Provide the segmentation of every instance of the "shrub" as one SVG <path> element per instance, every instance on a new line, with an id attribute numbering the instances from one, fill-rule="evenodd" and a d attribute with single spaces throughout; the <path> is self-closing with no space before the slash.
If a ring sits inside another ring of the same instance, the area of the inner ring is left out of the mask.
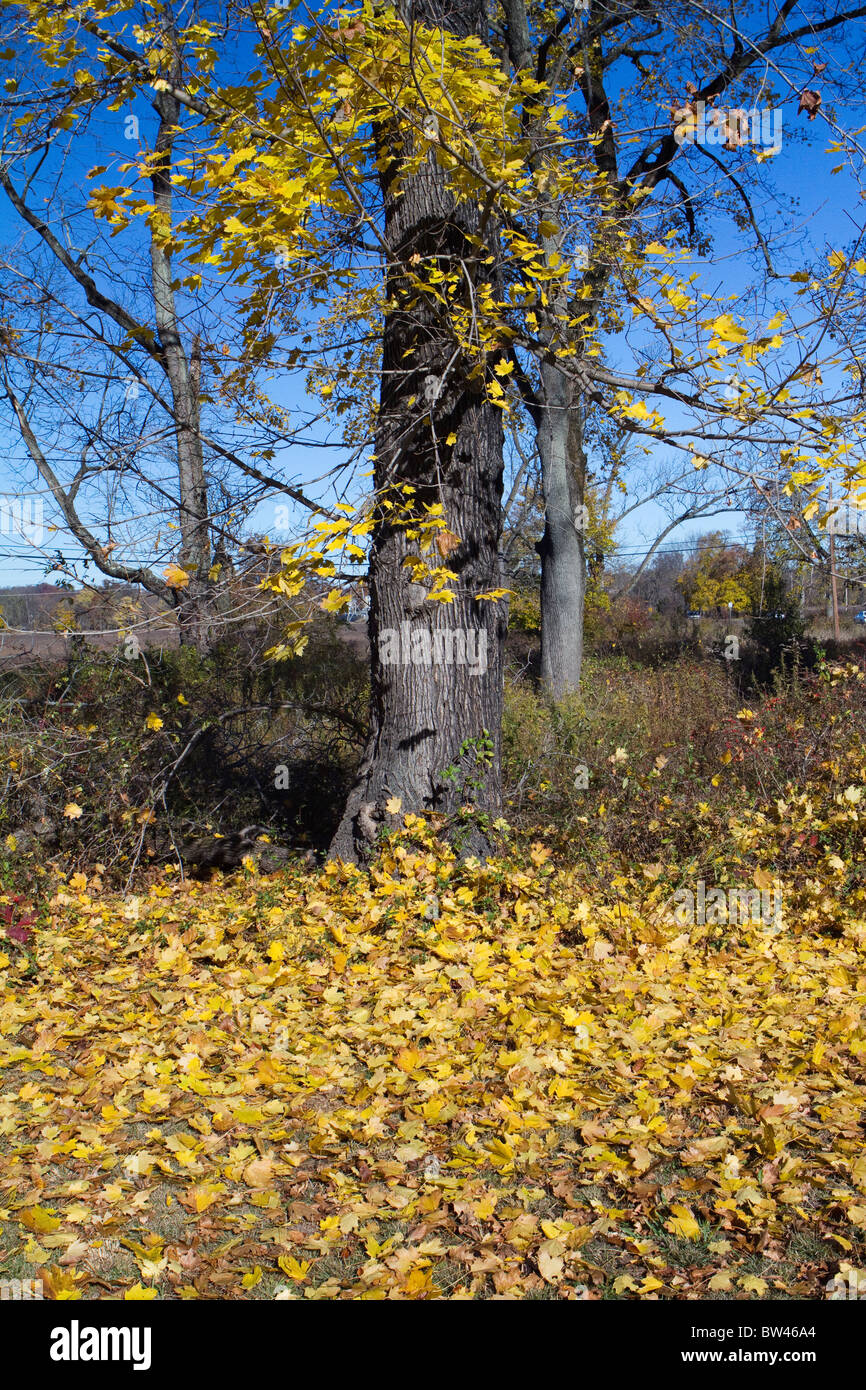
<path id="1" fill-rule="evenodd" d="M 339 814 L 364 735 L 367 680 L 365 667 L 341 638 L 335 622 L 323 619 L 316 627 L 304 660 L 276 665 L 264 662 L 253 633 L 225 640 L 205 658 L 190 648 L 145 654 L 135 662 L 84 647 L 70 668 L 20 670 L 0 676 L 0 756 L 7 777 L 0 798 L 0 832 L 15 835 L 23 859 L 57 856 L 69 867 L 101 862 L 110 873 L 127 874 L 133 864 L 170 854 L 174 842 L 215 829 L 220 831 L 259 822 L 299 845 L 324 846 Z"/>

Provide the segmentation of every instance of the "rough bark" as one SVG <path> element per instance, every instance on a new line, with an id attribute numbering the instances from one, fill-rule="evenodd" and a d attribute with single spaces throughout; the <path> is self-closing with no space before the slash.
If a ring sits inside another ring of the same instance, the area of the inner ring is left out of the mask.
<path id="1" fill-rule="evenodd" d="M 370 570 L 371 736 L 330 853 L 347 861 L 365 858 L 396 797 L 402 813 L 434 810 L 457 814 L 465 805 L 496 814 L 500 801 L 500 742 L 502 699 L 502 658 L 506 619 L 503 603 L 477 602 L 474 595 L 500 586 L 499 546 L 503 465 L 502 413 L 486 400 L 480 381 L 467 379 L 469 364 L 460 359 L 436 301 L 412 288 L 405 275 L 407 265 L 448 267 L 462 262 L 469 282 L 491 278 L 467 236 L 481 227 L 480 208 L 455 203 L 433 154 L 412 177 L 399 178 L 406 131 L 389 128 L 378 132 L 383 167 L 384 231 L 390 258 L 374 483 L 380 501 L 401 484 L 415 487 L 414 508 L 441 502 L 447 528 L 460 542 L 435 558 L 456 572 L 454 603 L 430 602 L 403 562 L 419 548 L 380 504 L 372 545 Z M 482 0 L 427 0 L 413 9 L 414 18 L 461 35 L 486 32 Z M 458 826 L 461 849 L 483 853 L 486 841 L 477 816 Z"/>

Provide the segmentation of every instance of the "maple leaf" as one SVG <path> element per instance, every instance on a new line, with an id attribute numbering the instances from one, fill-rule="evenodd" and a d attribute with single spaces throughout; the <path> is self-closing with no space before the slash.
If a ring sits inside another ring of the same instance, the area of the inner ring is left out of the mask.
<path id="1" fill-rule="evenodd" d="M 712 330 L 715 339 L 722 342 L 741 343 L 745 341 L 748 335 L 746 329 L 741 325 L 729 314 L 723 314 L 713 320 L 702 321 L 702 326 Z"/>
<path id="2" fill-rule="evenodd" d="M 351 594 L 333 590 L 321 600 L 320 605 L 321 609 L 326 612 L 333 613 L 347 609 L 351 601 Z"/>
<path id="3" fill-rule="evenodd" d="M 190 582 L 190 577 L 189 573 L 175 564 L 171 564 L 164 569 L 163 573 L 167 583 L 172 588 L 178 590 L 182 589 L 188 586 Z"/>
<path id="4" fill-rule="evenodd" d="M 738 1279 L 739 1286 L 747 1291 L 756 1293 L 761 1299 L 766 1292 L 768 1286 L 766 1281 L 759 1276 L 751 1275 L 745 1275 Z"/>

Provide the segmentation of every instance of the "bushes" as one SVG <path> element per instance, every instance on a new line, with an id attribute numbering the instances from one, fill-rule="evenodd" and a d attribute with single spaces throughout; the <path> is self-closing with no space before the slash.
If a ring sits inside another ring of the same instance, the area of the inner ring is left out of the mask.
<path id="1" fill-rule="evenodd" d="M 83 648 L 69 668 L 34 668 L 0 676 L 0 759 L 7 773 L 0 801 L 0 833 L 14 834 L 22 859 L 57 855 L 68 868 L 102 863 L 111 874 L 127 874 L 134 863 L 171 854 L 172 843 L 213 828 L 222 831 L 252 822 L 264 823 L 295 844 L 323 846 L 338 816 L 365 732 L 360 712 L 366 708 L 366 670 L 339 635 L 335 622 L 319 622 L 303 662 L 265 664 L 254 633 L 224 641 L 205 659 L 188 647 L 132 660 Z"/>
<path id="2" fill-rule="evenodd" d="M 25 879 L 52 860 L 66 872 L 102 865 L 105 877 L 125 882 L 134 866 L 171 858 L 173 842 L 253 823 L 266 824 L 277 842 L 324 849 L 337 822 L 363 746 L 367 700 L 366 664 L 345 641 L 339 624 L 322 619 L 302 660 L 276 665 L 264 662 L 251 632 L 226 643 L 204 660 L 188 648 L 136 661 L 83 650 L 68 668 L 23 668 L 0 677 L 0 851 L 2 882 L 11 890 L 25 892 Z M 659 872 L 699 873 L 699 865 L 734 865 L 741 828 L 756 808 L 771 826 L 778 863 L 801 877 L 836 883 L 839 869 L 824 872 L 831 856 L 852 862 L 851 825 L 831 808 L 857 778 L 847 752 L 866 746 L 866 682 L 858 665 L 820 662 L 814 672 L 778 671 L 772 691 L 746 701 L 732 678 L 738 663 L 690 659 L 652 669 L 618 657 L 588 657 L 581 694 L 554 707 L 538 695 L 531 679 L 516 676 L 507 684 L 503 733 L 505 818 L 518 828 L 543 839 L 569 862 L 605 882 L 639 864 L 661 866 Z M 821 825 L 795 843 L 774 818 L 777 804 L 797 806 L 817 788 L 829 807 Z"/>
<path id="3" fill-rule="evenodd" d="M 764 579 L 761 606 L 753 606 L 751 618 L 746 630 L 747 637 L 752 645 L 751 662 L 751 674 L 759 684 L 768 684 L 776 672 L 801 664 L 811 667 L 815 660 L 814 643 L 804 643 L 804 623 L 797 603 L 787 591 L 782 575 L 773 569 L 769 569 Z"/>
<path id="4" fill-rule="evenodd" d="M 775 691 L 744 706 L 721 664 L 694 662 L 656 672 L 619 661 L 589 662 L 581 696 L 553 708 L 520 683 L 507 688 L 504 733 L 506 818 L 541 837 L 590 878 L 597 894 L 637 865 L 654 866 L 654 877 L 671 885 L 704 875 L 710 883 L 732 875 L 734 884 L 748 883 L 755 868 L 787 873 L 803 920 L 817 925 L 839 919 L 838 893 L 849 893 L 852 911 L 862 911 L 862 829 L 852 791 L 866 779 L 866 682 L 859 666 L 821 663 L 815 673 L 777 675 Z"/>
<path id="5" fill-rule="evenodd" d="M 736 696 L 724 669 L 711 663 L 694 661 L 659 670 L 638 667 L 624 658 L 588 658 L 579 695 L 552 707 L 523 684 L 513 683 L 507 688 L 504 726 L 505 772 L 510 808 L 521 817 L 534 808 L 532 815 L 559 816 L 566 821 L 586 811 L 587 798 L 574 786 L 577 766 L 586 766 L 591 791 L 600 794 L 621 783 L 621 761 L 613 764 L 617 749 L 624 749 L 633 773 L 649 774 L 658 755 L 665 755 L 681 774 L 700 776 L 711 766 L 710 748 L 719 742 L 718 719 L 725 711 L 737 709 Z"/>

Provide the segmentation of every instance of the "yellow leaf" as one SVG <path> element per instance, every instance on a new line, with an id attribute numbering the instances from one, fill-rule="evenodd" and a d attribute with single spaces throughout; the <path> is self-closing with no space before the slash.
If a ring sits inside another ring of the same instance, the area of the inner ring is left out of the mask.
<path id="1" fill-rule="evenodd" d="M 708 320 L 703 321 L 703 326 L 712 330 L 716 338 L 722 341 L 736 343 L 744 342 L 747 337 L 746 330 L 734 320 L 730 314 L 724 314 L 712 321 Z"/>
<path id="2" fill-rule="evenodd" d="M 279 1256 L 277 1263 L 282 1272 L 297 1282 L 304 1282 L 307 1278 L 312 1261 L 299 1261 L 293 1257 L 287 1256 Z"/>
<path id="3" fill-rule="evenodd" d="M 421 1058 L 421 1054 L 417 1050 L 410 1048 L 402 1048 L 395 1057 L 395 1064 L 400 1070 L 408 1073 L 414 1070 Z"/>
<path id="4" fill-rule="evenodd" d="M 768 1286 L 766 1281 L 758 1276 L 752 1275 L 747 1275 L 742 1277 L 738 1280 L 739 1286 L 750 1292 L 755 1292 L 759 1297 L 763 1297 L 766 1291 Z"/>
<path id="5" fill-rule="evenodd" d="M 20 1217 L 21 1224 L 30 1231 L 43 1234 L 53 1232 L 60 1226 L 60 1218 L 51 1215 L 44 1207 L 36 1206 L 22 1210 Z"/>
<path id="6" fill-rule="evenodd" d="M 351 595 L 347 593 L 341 593 L 333 589 L 320 603 L 320 608 L 326 612 L 337 612 L 348 607 L 351 601 Z"/>
<path id="7" fill-rule="evenodd" d="M 537 1263 L 539 1272 L 545 1281 L 552 1284 L 556 1282 L 562 1273 L 564 1265 L 563 1259 L 557 1255 L 553 1255 L 541 1247 L 537 1256 Z"/>
<path id="8" fill-rule="evenodd" d="M 701 1232 L 698 1224 L 689 1208 L 683 1205 L 672 1205 L 671 1210 L 674 1215 L 664 1223 L 666 1228 L 675 1234 L 691 1240 L 696 1240 L 700 1238 Z"/>
<path id="9" fill-rule="evenodd" d="M 192 1188 L 188 1198 L 182 1198 L 184 1205 L 192 1206 L 195 1211 L 200 1214 L 221 1197 L 226 1190 L 226 1184 L 204 1183 Z"/>
<path id="10" fill-rule="evenodd" d="M 183 589 L 190 583 L 190 577 L 188 573 L 177 565 L 171 564 L 162 571 L 170 588 L 179 589 Z"/>
<path id="11" fill-rule="evenodd" d="M 235 1118 L 241 1123 L 251 1125 L 262 1124 L 264 1116 L 261 1110 L 257 1108 L 248 1106 L 241 1106 L 235 1112 Z"/>

